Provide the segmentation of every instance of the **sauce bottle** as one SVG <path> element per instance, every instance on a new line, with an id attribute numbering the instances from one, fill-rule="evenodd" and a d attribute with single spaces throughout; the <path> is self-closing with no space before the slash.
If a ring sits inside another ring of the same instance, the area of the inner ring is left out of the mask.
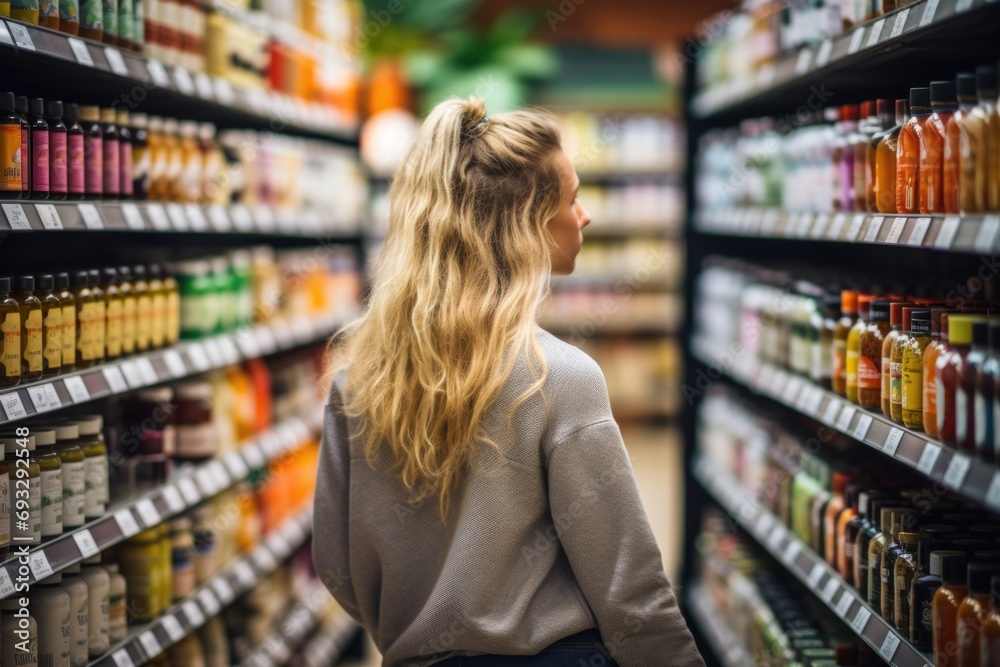
<path id="1" fill-rule="evenodd" d="M 958 448 L 963 452 L 975 453 L 975 387 L 977 375 L 988 352 L 989 342 L 989 326 L 986 320 L 981 318 L 972 321 L 972 344 L 962 364 L 956 367 L 958 372 L 954 387 L 955 397 L 955 435 Z"/>
<path id="2" fill-rule="evenodd" d="M 908 428 L 920 430 L 924 426 L 923 396 L 924 381 L 923 377 L 925 351 L 931 343 L 931 311 L 914 309 L 907 314 L 904 308 L 904 316 L 909 315 L 911 332 L 902 350 L 902 384 L 901 397 L 902 421 Z"/>
<path id="3" fill-rule="evenodd" d="M 42 378 L 43 372 L 43 320 L 41 302 L 33 293 L 34 289 L 34 278 L 30 276 L 19 276 L 14 279 L 14 291 L 11 295 L 18 301 L 21 317 L 22 366 L 21 377 L 21 382 L 33 382 Z"/>
<path id="4" fill-rule="evenodd" d="M 977 104 L 976 75 L 969 73 L 960 73 L 956 80 L 958 107 L 946 126 L 946 137 L 944 153 L 943 189 L 944 193 L 944 209 L 946 213 L 957 213 L 961 212 L 962 186 L 962 174 L 961 146 L 962 126 L 972 109 Z"/>
<path id="5" fill-rule="evenodd" d="M 63 488 L 61 459 L 55 450 L 56 434 L 54 430 L 33 428 L 32 432 L 35 438 L 36 448 L 33 458 L 39 465 L 41 489 L 41 540 L 61 535 L 63 531 Z"/>
<path id="6" fill-rule="evenodd" d="M 70 422 L 57 424 L 54 430 L 57 442 L 55 449 L 60 458 L 62 469 L 63 507 L 63 525 L 65 529 L 77 528 L 85 524 L 86 469 L 85 454 L 79 446 L 79 428 L 77 424 Z"/>
<path id="7" fill-rule="evenodd" d="M 956 87 L 954 81 L 936 81 L 931 84 L 931 102 L 932 112 L 925 123 L 920 138 L 919 199 L 919 209 L 921 213 L 944 213 L 944 153 L 946 137 L 946 126 L 957 109 Z"/>
<path id="8" fill-rule="evenodd" d="M 874 296 L 858 294 L 858 317 L 848 333 L 846 341 L 846 398 L 855 404 L 859 403 L 858 394 L 858 371 L 860 355 L 860 340 L 862 332 L 867 328 L 867 321 Z"/>
<path id="9" fill-rule="evenodd" d="M 831 484 L 832 490 L 830 499 L 824 510 L 822 530 L 824 534 L 823 542 L 825 560 L 834 568 L 838 558 L 836 532 L 837 520 L 847 504 L 846 499 L 846 487 L 852 478 L 844 472 L 833 471 Z"/>
<path id="10" fill-rule="evenodd" d="M 102 431 L 103 425 L 103 416 L 99 414 L 80 416 L 73 420 L 79 431 L 79 446 L 84 455 L 86 489 L 84 497 L 84 513 L 87 520 L 99 518 L 105 514 L 110 498 L 108 483 L 108 470 L 107 449 Z"/>
<path id="11" fill-rule="evenodd" d="M 137 326 L 137 299 L 131 281 L 131 269 L 127 266 L 122 266 L 117 269 L 120 281 L 118 288 L 121 294 L 122 308 L 122 355 L 126 356 L 131 354 L 135 351 Z"/>
<path id="12" fill-rule="evenodd" d="M 858 293 L 853 290 L 842 290 L 841 295 L 841 316 L 834 327 L 833 340 L 831 385 L 834 392 L 841 396 L 846 396 L 847 374 L 847 341 L 848 333 L 856 321 L 858 309 Z"/>
<path id="13" fill-rule="evenodd" d="M 98 106 L 79 106 L 79 113 L 84 133 L 85 183 L 85 197 L 93 199 L 99 199 L 103 196 L 104 188 L 103 178 L 104 174 L 104 154 L 103 143 L 104 133 L 100 123 L 100 110 Z"/>
<path id="14" fill-rule="evenodd" d="M 909 601 L 910 591 L 914 575 L 918 570 L 918 548 L 920 541 L 925 541 L 930 539 L 929 533 L 904 531 L 899 533 L 899 541 L 900 549 L 893 566 L 892 579 L 892 598 L 894 602 L 893 621 L 894 625 L 903 637 L 909 637 L 910 631 L 909 623 L 911 618 Z"/>
<path id="15" fill-rule="evenodd" d="M 63 114 L 63 103 L 57 99 L 47 102 L 45 119 L 49 127 L 49 174 L 50 198 L 58 200 L 66 200 L 68 193 L 68 140 L 67 127 L 62 118 Z"/>
<path id="16" fill-rule="evenodd" d="M 996 419 L 1000 412 L 1000 406 L 997 402 L 997 388 L 1000 381 L 1000 321 L 991 318 L 989 322 L 989 344 L 987 353 L 977 375 L 975 385 L 975 446 L 977 455 L 984 461 L 996 462 L 997 423 Z"/>
<path id="17" fill-rule="evenodd" d="M 100 114 L 102 133 L 103 157 L 103 194 L 106 199 L 117 199 L 121 193 L 120 184 L 121 171 L 120 166 L 120 146 L 118 129 L 116 123 L 116 111 L 112 108 L 100 108 Z"/>
<path id="18" fill-rule="evenodd" d="M 83 127 L 79 124 L 79 109 L 75 103 L 69 103 L 64 106 L 64 116 L 67 128 L 67 199 L 82 199 L 85 193 L 85 147 Z"/>
<path id="19" fill-rule="evenodd" d="M 70 667 L 84 667 L 88 664 L 89 604 L 89 591 L 86 583 L 80 575 L 81 566 L 77 563 L 63 568 L 60 574 L 62 575 L 61 588 L 69 595 L 71 608 L 70 619 Z"/>
<path id="20" fill-rule="evenodd" d="M 917 516 L 915 512 L 897 512 L 893 518 L 892 531 L 887 541 L 880 563 L 881 592 L 880 590 L 881 611 L 882 615 L 890 624 L 894 624 L 895 604 L 895 581 L 894 576 L 896 563 L 903 550 L 900 541 L 900 533 L 915 531 L 917 522 Z M 923 533 L 922 537 L 929 537 Z"/>
<path id="21" fill-rule="evenodd" d="M 229 194 L 226 185 L 229 176 L 225 173 L 225 159 L 216 140 L 216 126 L 212 123 L 206 122 L 199 125 L 199 147 L 201 152 L 203 165 L 203 184 L 201 202 L 207 204 L 229 204 Z"/>
<path id="22" fill-rule="evenodd" d="M 126 605 L 127 587 L 126 580 L 119 570 L 119 564 L 115 562 L 110 562 L 103 565 L 109 575 L 110 586 L 109 595 L 109 639 L 111 643 L 117 643 L 125 640 L 127 636 L 127 609 Z"/>
<path id="23" fill-rule="evenodd" d="M 142 265 L 134 265 L 132 269 L 133 280 L 132 284 L 136 299 L 136 352 L 143 352 L 149 350 L 151 346 L 152 328 L 152 297 L 146 279 L 146 267 Z"/>
<path id="24" fill-rule="evenodd" d="M 897 145 L 897 181 L 896 190 L 897 194 L 896 207 L 898 213 L 917 213 L 919 209 L 920 161 L 921 136 L 925 124 L 931 113 L 929 88 L 910 88 L 909 118 L 901 130 Z"/>
<path id="25" fill-rule="evenodd" d="M 142 201 L 149 199 L 151 158 L 149 145 L 148 126 L 148 118 L 146 114 L 134 113 L 131 118 L 132 153 L 133 157 L 131 178 L 133 198 Z"/>
<path id="26" fill-rule="evenodd" d="M 893 514 L 898 511 L 905 511 L 905 508 L 887 503 L 879 506 L 879 517 L 874 535 L 869 539 L 866 553 L 867 565 L 867 589 L 865 593 L 867 602 L 876 610 L 881 610 L 881 566 L 882 556 L 889 541 L 894 519 Z"/>
<path id="27" fill-rule="evenodd" d="M 78 35 L 80 26 L 79 17 L 79 0 L 59 0 L 59 30 L 67 34 L 74 35 Z"/>
<path id="28" fill-rule="evenodd" d="M 936 373 L 938 408 L 937 420 L 938 436 L 945 443 L 955 447 L 957 443 L 955 390 L 963 363 L 971 347 L 972 339 L 972 317 L 954 314 L 948 317 L 949 350 L 940 355 L 936 364 Z"/>
<path id="29" fill-rule="evenodd" d="M 159 526 L 142 531 L 121 546 L 118 561 L 127 585 L 126 600 L 126 607 L 130 612 L 132 619 L 138 622 L 147 622 L 157 617 L 162 609 L 161 594 L 165 584 L 165 574 L 162 569 L 159 539 Z"/>
<path id="30" fill-rule="evenodd" d="M 934 647 L 934 634 L 933 603 L 936 592 L 943 584 L 942 572 L 945 565 L 957 571 L 960 578 L 964 576 L 968 558 L 964 551 L 943 548 L 932 550 L 929 555 L 927 573 L 915 577 L 911 586 L 910 600 L 911 616 L 910 641 L 918 650 L 929 651 Z M 923 550 L 919 551 L 920 555 L 926 554 L 926 545 L 922 544 Z"/>
<path id="31" fill-rule="evenodd" d="M 102 0 L 80 0 L 80 17 L 79 36 L 98 41 L 103 41 L 104 25 L 104 5 Z"/>
<path id="32" fill-rule="evenodd" d="M 22 186 L 21 199 L 30 199 L 31 195 L 31 179 L 32 163 L 30 149 L 30 127 L 28 122 L 29 108 L 28 98 L 25 96 L 16 96 L 16 110 L 21 122 L 21 180 Z"/>
<path id="33" fill-rule="evenodd" d="M 167 162 L 168 158 L 163 135 L 163 119 L 157 116 L 148 116 L 148 147 L 150 158 L 150 184 L 148 198 L 153 201 L 163 201 L 169 199 L 169 192 L 166 185 Z"/>
<path id="34" fill-rule="evenodd" d="M 53 377 L 59 374 L 62 365 L 64 328 L 62 320 L 62 305 L 59 298 L 53 293 L 55 286 L 55 278 L 50 274 L 44 274 L 38 277 L 37 286 L 37 295 L 41 304 L 43 358 L 43 377 Z"/>
<path id="35" fill-rule="evenodd" d="M 134 50 L 134 6 L 132 0 L 118 0 L 117 6 L 118 16 L 118 22 L 117 29 L 118 33 L 116 43 L 119 48 L 127 50 Z"/>
<path id="36" fill-rule="evenodd" d="M 13 471 L 15 479 L 11 480 L 11 469 L 4 457 L 5 451 L 5 442 L 0 438 L 0 558 L 6 559 L 10 549 L 11 541 L 11 511 L 15 501 L 15 489 L 12 482 L 16 483 L 17 470 Z"/>
<path id="37" fill-rule="evenodd" d="M 942 583 L 934 594 L 932 605 L 933 639 L 933 656 L 937 665 L 948 664 L 957 642 L 958 609 L 961 603 L 968 594 L 967 577 L 968 558 L 963 551 L 961 557 L 947 558 L 940 563 L 940 576 Z M 934 556 L 932 553 L 932 573 Z"/>
<path id="38" fill-rule="evenodd" d="M 1000 118 L 996 101 L 996 82 L 994 73 L 994 84 L 993 97 L 991 101 L 989 117 L 986 125 L 985 142 L 985 152 L 987 165 L 986 180 L 986 196 L 985 205 L 987 210 L 994 211 L 1000 210 Z"/>
<path id="39" fill-rule="evenodd" d="M 148 290 L 151 297 L 151 334 L 150 343 L 153 349 L 157 349 L 163 347 L 166 341 L 167 325 L 167 297 L 161 277 L 161 267 L 157 264 L 152 264 L 147 267 L 148 283 Z"/>
<path id="40" fill-rule="evenodd" d="M 101 554 L 82 560 L 81 577 L 87 582 L 89 593 L 88 654 L 92 660 L 105 653 L 109 647 L 109 619 L 110 579 L 108 574 L 101 564 Z"/>
<path id="41" fill-rule="evenodd" d="M 88 273 L 88 283 L 94 299 L 93 303 L 94 321 L 94 345 L 95 363 L 99 364 L 104 362 L 106 354 L 107 317 L 107 305 L 105 299 L 105 293 L 101 286 L 101 274 L 97 269 L 91 269 Z"/>
<path id="42" fill-rule="evenodd" d="M 873 122 L 869 127 L 868 141 L 866 142 L 865 159 L 865 191 L 866 197 L 865 210 L 869 212 L 878 212 L 876 184 L 877 162 L 878 148 L 882 140 L 891 130 L 893 125 L 892 104 L 889 99 L 877 99 L 876 104 L 876 115 Z"/>
<path id="43" fill-rule="evenodd" d="M 11 521 L 11 536 L 12 544 L 38 545 L 41 541 L 41 473 L 37 460 L 33 457 L 36 449 L 36 439 L 34 434 L 24 437 L 18 436 L 14 430 L 0 432 L 0 439 L 4 444 L 6 460 L 9 470 L 27 469 L 28 510 L 29 516 L 27 525 Z M 18 454 L 24 449 L 28 451 L 27 467 L 23 466 L 24 457 Z"/>
<path id="44" fill-rule="evenodd" d="M 122 294 L 118 286 L 119 280 L 118 271 L 114 268 L 109 267 L 101 270 L 101 286 L 104 296 L 106 324 L 105 343 L 104 355 L 106 360 L 114 360 L 122 356 L 123 339 L 124 335 L 123 306 Z"/>
<path id="45" fill-rule="evenodd" d="M 858 383 L 858 403 L 865 408 L 878 410 L 881 406 L 881 376 L 882 346 L 889 329 L 889 319 L 890 301 L 880 299 L 871 301 L 870 310 L 870 322 L 859 338 Z"/>
<path id="46" fill-rule="evenodd" d="M 28 667 L 37 667 L 38 661 L 38 634 L 36 621 L 29 613 L 19 619 L 15 614 L 22 609 L 19 597 L 11 597 L 0 601 L 0 645 L 0 664 L 5 666 L 22 664 Z M 26 629 L 29 639 L 19 646 L 18 645 Z"/>
<path id="47" fill-rule="evenodd" d="M 55 290 L 61 306 L 62 338 L 61 350 L 62 355 L 61 372 L 71 372 L 75 367 L 76 357 L 77 319 L 75 298 L 70 289 L 70 277 L 68 273 L 62 272 L 55 275 Z"/>
<path id="48" fill-rule="evenodd" d="M 32 199 L 48 199 L 50 194 L 49 131 L 48 125 L 44 118 L 44 100 L 40 98 L 31 98 L 29 105 L 29 114 L 28 118 L 30 134 L 29 139 L 29 154 L 31 158 L 31 179 L 30 190 Z"/>
<path id="49" fill-rule="evenodd" d="M 899 341 L 902 328 L 902 320 L 903 302 L 894 302 L 890 303 L 889 330 L 882 343 L 881 368 L 881 408 L 884 416 L 892 418 L 891 404 L 893 396 L 893 380 L 896 379 L 896 394 L 900 397 L 897 403 L 901 402 L 901 362 L 898 351 L 895 368 L 893 364 L 893 349 Z M 901 407 L 897 412 L 901 413 Z"/>
<path id="50" fill-rule="evenodd" d="M 184 152 L 179 135 L 179 125 L 177 119 L 167 118 L 163 122 L 163 138 L 166 160 L 166 170 L 164 176 L 165 187 L 163 197 L 168 200 L 178 199 L 181 188 L 181 179 L 183 174 Z"/>
<path id="51" fill-rule="evenodd" d="M 36 620 L 38 636 L 38 659 L 40 665 L 66 667 L 70 665 L 71 610 L 70 597 L 61 587 L 62 574 L 56 573 L 32 585 L 29 597 L 29 608 L 31 616 Z"/>
<path id="52" fill-rule="evenodd" d="M 981 66 L 976 68 L 976 94 L 978 102 L 970 111 L 960 127 L 961 138 L 960 143 L 961 169 L 960 176 L 961 209 L 963 213 L 977 213 L 987 210 L 988 200 L 988 185 L 993 168 L 989 152 L 990 137 L 997 133 L 996 107 L 997 95 L 997 74 L 992 66 Z"/>
<path id="53" fill-rule="evenodd" d="M 990 587 L 992 578 L 1000 574 L 1000 563 L 992 562 L 971 563 L 967 570 L 967 581 L 968 593 L 958 606 L 956 630 L 958 649 L 957 664 L 961 667 L 980 667 L 982 630 L 988 619 L 990 603 Z M 987 663 L 984 667 L 990 667 Z"/>
<path id="54" fill-rule="evenodd" d="M 22 151 L 21 140 L 21 122 L 16 110 L 16 96 L 12 93 L 2 93 L 0 97 L 0 199 L 8 200 L 21 198 L 22 182 L 22 160 L 26 157 Z"/>
<path id="55" fill-rule="evenodd" d="M 181 159 L 181 170 L 174 193 L 175 200 L 185 203 L 197 203 L 201 200 L 203 185 L 203 168 L 202 157 L 198 142 L 198 124 L 190 120 L 179 123 L 179 128 Z"/>
<path id="56" fill-rule="evenodd" d="M 947 327 L 948 311 L 944 309 L 931 309 L 931 343 L 925 348 L 924 355 L 922 402 L 923 416 L 923 427 L 930 437 L 939 438 L 939 433 L 937 425 L 938 400 L 937 389 L 937 362 L 942 353 L 950 349 L 947 336 Z"/>
<path id="57" fill-rule="evenodd" d="M 860 106 L 860 117 L 857 134 L 852 145 L 853 151 L 853 183 L 852 190 L 854 195 L 853 210 L 858 211 L 867 211 L 868 192 L 866 188 L 866 175 L 868 168 L 868 148 L 873 134 L 883 130 L 876 114 L 876 105 L 874 101 L 865 101 Z"/>
<path id="58" fill-rule="evenodd" d="M 38 0 L 12 0 L 10 7 L 10 17 L 18 21 L 32 25 L 38 25 L 39 11 L 39 7 Z"/>
<path id="59" fill-rule="evenodd" d="M 836 561 L 833 566 L 838 570 L 845 579 L 849 581 L 853 571 L 854 543 L 848 541 L 848 528 L 852 519 L 857 516 L 859 508 L 859 495 L 868 486 L 868 482 L 857 482 L 846 485 L 845 490 L 845 506 L 837 518 L 834 538 L 837 543 L 836 548 Z"/>
<path id="60" fill-rule="evenodd" d="M 72 287 L 76 310 L 76 317 L 77 327 L 75 368 L 80 369 L 91 368 L 96 362 L 96 354 L 95 347 L 97 343 L 95 297 L 90 288 L 89 275 L 86 271 L 77 271 L 72 274 Z"/>
<path id="61" fill-rule="evenodd" d="M 104 43 L 113 45 L 117 43 L 118 29 L 118 4 L 119 0 L 102 0 L 103 18 L 103 32 L 102 39 Z"/>
<path id="62" fill-rule="evenodd" d="M 38 4 L 38 25 L 54 30 L 58 30 L 60 22 L 60 13 L 59 0 L 37 0 Z"/>
<path id="63" fill-rule="evenodd" d="M 118 178 L 120 199 L 132 199 L 134 194 L 133 185 L 133 151 L 132 134 L 129 126 L 130 116 L 128 111 L 119 110 L 116 114 L 116 122 L 118 130 L 119 161 L 119 173 Z M 123 2 L 122 5 L 131 5 L 131 2 Z"/>
<path id="64" fill-rule="evenodd" d="M 0 385 L 7 387 L 14 387 L 21 381 L 22 363 L 21 322 L 20 307 L 16 299 L 11 296 L 11 279 L 3 276 L 0 280 L 0 322 L 0 328 L 3 332 L 3 348 L 1 357 L 3 372 L 0 378 Z"/>

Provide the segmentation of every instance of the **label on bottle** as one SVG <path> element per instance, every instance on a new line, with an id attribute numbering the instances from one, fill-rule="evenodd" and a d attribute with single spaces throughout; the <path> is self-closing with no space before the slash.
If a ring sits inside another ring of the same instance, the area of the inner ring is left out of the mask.
<path id="1" fill-rule="evenodd" d="M 859 389 L 874 389 L 881 390 L 881 373 L 879 368 L 873 360 L 861 355 L 858 359 L 857 384 Z"/>
<path id="2" fill-rule="evenodd" d="M 881 588 L 879 580 L 877 577 L 881 572 L 879 558 L 880 554 L 876 553 L 874 554 L 870 552 L 868 556 L 868 601 L 871 606 L 877 610 L 881 609 Z"/>
<path id="3" fill-rule="evenodd" d="M 921 411 L 923 406 L 922 399 L 923 377 L 922 370 L 902 371 L 901 401 L 903 409 L 910 411 Z"/>
<path id="4" fill-rule="evenodd" d="M 108 475 L 106 458 L 102 455 L 89 456 L 84 460 L 85 470 L 85 488 L 84 511 L 86 517 L 100 517 L 106 512 L 106 505 L 108 497 Z"/>
<path id="5" fill-rule="evenodd" d="M 204 424 L 194 425 L 178 425 L 176 429 L 176 450 L 178 456 L 195 458 L 211 456 L 216 453 L 218 439 L 214 423 L 209 422 Z"/>
<path id="6" fill-rule="evenodd" d="M 104 29 L 105 35 L 118 35 L 118 0 L 103 0 L 103 13 Z"/>
<path id="7" fill-rule="evenodd" d="M 67 528 L 83 526 L 85 520 L 84 512 L 85 494 L 85 482 L 86 474 L 84 461 L 66 462 L 62 463 L 63 507 L 63 525 Z"/>
<path id="8" fill-rule="evenodd" d="M 83 361 L 92 361 L 94 358 L 93 354 L 94 338 L 94 317 L 93 304 L 89 303 L 79 305 L 77 312 L 77 325 L 78 333 L 76 341 L 76 349 L 78 353 L 78 358 Z"/>
<path id="9" fill-rule="evenodd" d="M 135 297 L 127 297 L 122 299 L 122 354 L 128 355 L 134 352 L 136 341 L 137 320 L 136 322 L 137 306 Z"/>
<path id="10" fill-rule="evenodd" d="M 19 312 L 13 312 L 6 315 L 0 328 L 4 335 L 4 343 L 2 361 L 7 378 L 20 377 L 22 364 L 21 337 L 21 322 Z"/>
<path id="11" fill-rule="evenodd" d="M 888 365 L 888 385 L 890 401 L 893 404 L 901 405 L 903 400 L 902 398 L 903 386 L 903 376 L 902 363 L 898 362 L 890 362 Z"/>
<path id="12" fill-rule="evenodd" d="M 127 610 L 125 598 L 123 594 L 120 590 L 116 590 L 112 586 L 112 592 L 109 598 L 109 638 L 112 643 L 116 643 L 125 639 L 127 635 Z"/>
<path id="13" fill-rule="evenodd" d="M 21 129 L 19 124 L 8 124 L 0 126 L 0 191 L 7 192 L 18 192 L 22 190 L 22 156 Z"/>
<path id="14" fill-rule="evenodd" d="M 120 191 L 123 197 L 132 198 L 134 190 L 132 177 L 133 169 L 133 154 L 131 142 L 120 142 L 119 153 L 119 165 L 120 173 L 119 177 Z"/>
<path id="15" fill-rule="evenodd" d="M 102 168 L 103 178 L 103 193 L 110 195 L 118 195 L 120 192 L 119 180 L 121 175 L 119 161 L 119 141 L 105 138 L 103 141 L 103 164 Z"/>
<path id="16" fill-rule="evenodd" d="M 67 134 L 64 132 L 52 132 L 49 137 L 50 167 L 50 187 L 52 192 L 61 193 L 67 192 L 68 184 L 68 177 Z"/>
<path id="17" fill-rule="evenodd" d="M 112 358 L 121 356 L 122 352 L 123 328 L 123 305 L 121 299 L 113 299 L 107 303 L 106 310 L 106 339 L 105 341 L 107 357 Z"/>
<path id="18" fill-rule="evenodd" d="M 134 28 L 133 5 L 132 0 L 119 0 L 118 13 L 118 23 L 117 27 L 119 38 L 126 41 L 134 41 Z"/>
<path id="19" fill-rule="evenodd" d="M 60 22 L 77 23 L 79 22 L 79 9 L 78 0 L 59 0 Z"/>
<path id="20" fill-rule="evenodd" d="M 945 410 L 936 410 L 936 420 L 939 437 L 943 435 L 945 416 Z M 946 396 L 942 378 L 941 378 L 939 373 L 935 380 L 936 396 Z"/>
<path id="21" fill-rule="evenodd" d="M 62 352 L 63 334 L 62 309 L 57 307 L 51 307 L 43 322 L 43 353 L 47 368 L 53 370 L 61 367 L 63 356 Z"/>
<path id="22" fill-rule="evenodd" d="M 894 609 L 893 620 L 898 631 L 905 637 L 909 637 L 909 619 L 910 615 L 909 600 L 910 585 L 912 580 L 913 569 L 909 567 L 904 570 L 904 573 L 897 573 L 895 577 L 894 590 Z"/>
<path id="23" fill-rule="evenodd" d="M 975 415 L 974 424 L 974 429 L 975 443 L 977 450 L 983 452 L 988 446 L 992 447 L 993 415 L 993 411 L 987 404 L 986 400 L 978 391 L 974 399 L 974 411 Z"/>
<path id="24" fill-rule="evenodd" d="M 11 498 L 10 493 L 11 492 L 10 481 L 8 472 L 4 472 L 0 474 L 0 546 L 6 546 L 10 544 L 11 540 L 10 525 Z"/>
<path id="25" fill-rule="evenodd" d="M 30 189 L 30 179 L 31 165 L 29 147 L 29 131 L 26 125 L 23 125 L 21 131 L 21 166 L 22 172 L 21 176 L 22 192 L 27 193 Z"/>
<path id="26" fill-rule="evenodd" d="M 968 430 L 968 417 L 967 413 L 968 405 L 968 399 L 963 389 L 959 384 L 955 391 L 955 432 L 956 442 L 962 443 L 966 438 Z"/>
<path id="27" fill-rule="evenodd" d="M 30 154 L 32 162 L 31 179 L 31 190 L 38 192 L 49 192 L 50 183 L 49 178 L 49 131 L 32 129 L 30 135 Z"/>
<path id="28" fill-rule="evenodd" d="M 74 305 L 66 305 L 61 308 L 62 341 L 61 345 L 62 361 L 62 365 L 67 366 L 72 366 L 75 362 L 76 336 L 77 327 L 76 320 L 76 310 Z"/>
<path id="29" fill-rule="evenodd" d="M 41 310 L 40 306 L 30 310 L 25 319 L 23 329 L 22 372 L 41 373 L 43 369 L 43 328 Z"/>
<path id="30" fill-rule="evenodd" d="M 29 478 L 29 508 L 30 538 L 35 545 L 41 541 L 41 514 L 42 490 L 41 475 L 33 478 Z"/>
<path id="31" fill-rule="evenodd" d="M 858 377 L 859 352 L 855 350 L 846 350 L 846 379 L 848 385 L 857 385 Z"/>
<path id="32" fill-rule="evenodd" d="M 60 469 L 54 470 L 42 470 L 40 474 L 41 486 L 41 533 L 43 537 L 59 535 L 62 533 L 63 493 L 62 474 Z"/>
<path id="33" fill-rule="evenodd" d="M 149 348 L 151 339 L 152 329 L 152 299 L 147 295 L 141 295 L 137 300 L 136 333 L 136 350 L 143 351 Z"/>
<path id="34" fill-rule="evenodd" d="M 85 192 L 89 195 L 102 195 L 104 191 L 103 184 L 103 139 L 99 136 L 95 137 L 86 137 L 84 141 L 85 167 Z"/>
<path id="35" fill-rule="evenodd" d="M 82 134 L 75 134 L 67 136 L 67 191 L 72 194 L 83 194 L 85 191 L 85 155 L 84 138 Z"/>

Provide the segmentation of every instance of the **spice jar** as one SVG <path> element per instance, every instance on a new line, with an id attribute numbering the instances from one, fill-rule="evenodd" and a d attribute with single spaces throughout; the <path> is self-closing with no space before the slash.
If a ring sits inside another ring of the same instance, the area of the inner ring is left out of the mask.
<path id="1" fill-rule="evenodd" d="M 176 432 L 174 422 L 176 407 L 172 402 L 174 392 L 169 386 L 137 391 L 124 406 L 124 418 L 126 430 L 121 442 L 126 446 L 125 454 L 130 455 L 172 455 L 175 451 Z"/>
<path id="2" fill-rule="evenodd" d="M 176 406 L 175 421 L 177 429 L 177 439 L 176 458 L 188 460 L 202 460 L 214 456 L 217 452 L 218 441 L 213 415 L 213 393 L 211 384 L 207 382 L 190 382 L 176 386 Z"/>
<path id="3" fill-rule="evenodd" d="M 82 449 L 78 446 L 79 436 L 79 427 L 73 423 L 56 424 L 55 431 L 57 441 L 55 450 L 60 457 L 62 474 L 63 508 L 62 515 L 63 527 L 67 529 L 81 526 L 85 523 L 86 457 Z"/>
<path id="4" fill-rule="evenodd" d="M 880 299 L 871 301 L 870 312 L 870 322 L 860 335 L 859 344 L 858 373 L 858 402 L 862 407 L 877 410 L 881 408 L 881 378 L 882 350 L 884 339 L 889 330 L 890 301 Z"/>
<path id="5" fill-rule="evenodd" d="M 85 456 L 85 482 L 84 509 L 85 516 L 88 520 L 98 518 L 104 515 L 110 500 L 108 482 L 108 466 L 107 449 L 103 433 L 103 416 L 99 414 L 78 417 L 72 421 L 79 429 L 79 445 Z"/>

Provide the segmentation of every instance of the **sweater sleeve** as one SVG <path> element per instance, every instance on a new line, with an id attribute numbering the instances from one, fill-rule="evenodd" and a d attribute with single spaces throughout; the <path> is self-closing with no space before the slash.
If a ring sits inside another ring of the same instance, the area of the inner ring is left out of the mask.
<path id="1" fill-rule="evenodd" d="M 704 666 L 703 661 L 681 613 L 662 566 L 662 559 L 641 503 L 633 471 L 617 424 L 610 418 L 571 431 L 554 446 L 549 459 L 548 479 L 551 510 L 557 534 L 575 577 L 597 621 L 604 644 L 621 667 L 653 667 L 658 665 L 675 667 Z"/>
<path id="2" fill-rule="evenodd" d="M 325 407 L 323 432 L 319 457 L 314 503 L 312 551 L 316 570 L 321 580 L 337 601 L 356 621 L 361 621 L 356 595 L 350 574 L 349 552 L 350 472 L 350 446 L 348 438 L 347 419 L 344 415 L 341 394 L 335 382 L 330 393 L 330 403 Z"/>

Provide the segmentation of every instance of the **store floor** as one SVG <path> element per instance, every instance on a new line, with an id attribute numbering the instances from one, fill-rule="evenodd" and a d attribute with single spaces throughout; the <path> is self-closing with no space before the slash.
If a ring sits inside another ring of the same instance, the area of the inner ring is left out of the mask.
<path id="1" fill-rule="evenodd" d="M 663 556 L 664 567 L 671 581 L 678 584 L 681 552 L 683 459 L 680 432 L 674 429 L 623 427 L 623 436 L 630 455 L 644 505 Z M 341 664 L 353 667 L 378 667 L 381 663 L 379 655 L 370 641 L 367 660 L 345 662 Z"/>

